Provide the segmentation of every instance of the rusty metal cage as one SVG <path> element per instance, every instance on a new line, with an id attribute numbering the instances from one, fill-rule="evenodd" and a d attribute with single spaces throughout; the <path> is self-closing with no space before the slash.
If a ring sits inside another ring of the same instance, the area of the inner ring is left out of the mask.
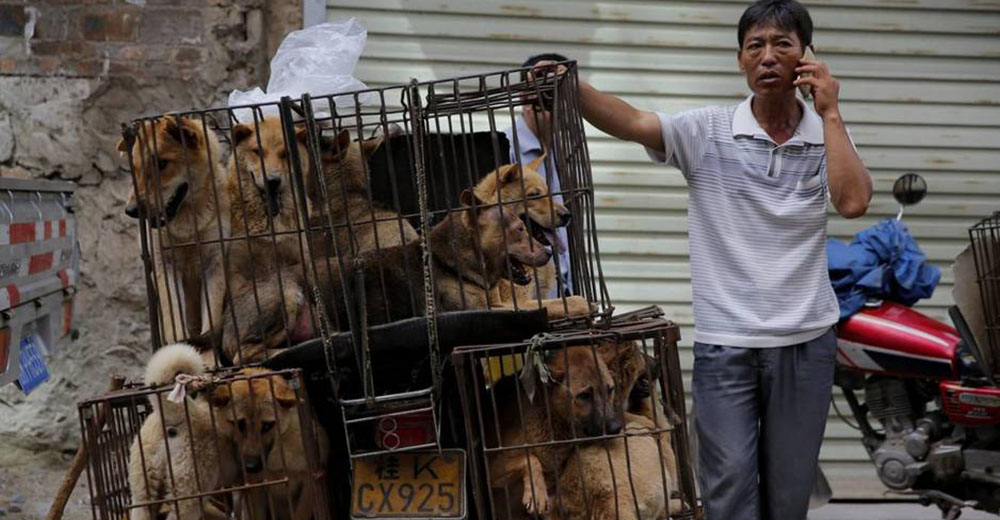
<path id="1" fill-rule="evenodd" d="M 591 316 L 612 311 L 598 261 L 589 160 L 577 99 L 575 62 L 562 74 L 529 75 L 526 69 L 317 97 L 287 98 L 278 103 L 177 113 L 138 119 L 124 129 L 120 150 L 129 159 L 134 191 L 126 212 L 139 220 L 155 346 L 212 331 L 222 336 L 222 361 L 243 364 L 267 357 L 277 348 L 308 339 L 434 313 L 469 309 L 546 307 L 550 317 Z M 447 258 L 447 243 L 434 244 L 431 231 L 469 209 L 477 215 L 499 213 L 504 226 L 512 220 L 506 210 L 521 218 L 531 237 L 524 252 L 520 242 L 484 249 L 484 239 L 473 240 L 458 258 Z M 511 172 L 509 166 L 519 163 L 525 135 L 502 128 L 518 128 L 518 109 L 536 106 L 529 112 L 546 151 L 544 159 Z M 400 246 L 418 242 L 427 246 L 435 268 L 424 273 L 420 248 Z M 554 247 L 568 250 L 569 262 L 540 260 Z M 452 274 L 460 288 L 445 290 L 429 281 Z M 390 255 L 400 274 L 374 258 Z M 312 287 L 324 292 L 323 299 L 307 294 Z M 528 278 L 530 287 L 522 289 L 512 283 Z M 363 282 L 354 279 L 359 271 L 369 276 Z M 269 321 L 265 330 L 254 322 Z"/>
<path id="2" fill-rule="evenodd" d="M 648 312 L 610 322 L 609 328 L 538 336 L 533 341 L 454 349 L 452 356 L 458 376 L 468 433 L 468 443 L 478 518 L 495 520 L 544 515 L 566 519 L 603 518 L 693 518 L 702 516 L 696 497 L 685 420 L 685 407 L 677 345 L 679 333 L 675 324 L 661 318 L 662 313 Z"/>
<path id="3" fill-rule="evenodd" d="M 138 220 L 154 350 L 186 338 L 201 346 L 219 370 L 260 365 L 269 370 L 302 369 L 296 380 L 309 387 L 314 411 L 330 446 L 329 474 L 350 475 L 329 484 L 329 503 L 312 506 L 335 517 L 373 518 L 402 503 L 409 517 L 500 517 L 486 481 L 489 456 L 511 450 L 491 445 L 478 404 L 511 379 L 487 377 L 525 369 L 526 338 L 558 333 L 558 339 L 536 340 L 531 355 L 588 348 L 597 357 L 597 341 L 652 356 L 649 366 L 635 374 L 649 386 L 661 380 L 662 403 L 651 397 L 647 419 L 631 416 L 639 432 L 580 436 L 540 442 L 572 447 L 578 458 L 587 444 L 624 450 L 625 465 L 631 465 L 630 443 L 658 450 L 655 466 L 677 468 L 660 471 L 663 508 L 675 504 L 675 518 L 697 510 L 687 451 L 680 371 L 676 356 L 676 328 L 653 311 L 614 317 L 600 263 L 590 164 L 579 105 L 576 62 L 514 70 L 323 96 L 287 97 L 278 102 L 150 116 L 125 124 L 119 149 L 130 165 L 134 189 L 125 213 Z M 271 484 L 290 485 L 290 474 L 265 483 L 229 478 L 224 486 L 182 497 L 137 503 L 127 495 L 128 446 L 151 411 L 142 397 L 170 390 L 141 388 L 83 403 L 80 414 L 85 438 L 95 448 L 89 472 L 96 516 L 107 518 L 160 503 L 195 504 L 200 514 L 226 505 L 240 517 L 257 510 L 232 502 Z M 376 503 L 374 483 L 404 467 L 448 475 L 429 496 L 418 495 L 430 480 L 385 483 L 399 496 Z M 469 481 L 475 507 L 449 486 Z M 622 365 L 593 361 L 620 376 Z"/>
<path id="4" fill-rule="evenodd" d="M 985 344 L 978 347 L 987 354 L 989 375 L 995 378 L 998 374 L 1000 355 L 1000 210 L 969 228 L 970 241 L 976 270 L 976 278 L 979 289 L 985 330 Z"/>
<path id="5" fill-rule="evenodd" d="M 89 453 L 87 472 L 94 519 L 142 519 L 172 516 L 179 518 L 222 518 L 232 514 L 240 518 L 329 518 L 325 473 L 326 435 L 313 416 L 299 370 L 272 371 L 257 370 L 200 377 L 187 385 L 189 395 L 173 401 L 174 385 L 134 386 L 80 403 L 79 412 L 84 443 Z"/>

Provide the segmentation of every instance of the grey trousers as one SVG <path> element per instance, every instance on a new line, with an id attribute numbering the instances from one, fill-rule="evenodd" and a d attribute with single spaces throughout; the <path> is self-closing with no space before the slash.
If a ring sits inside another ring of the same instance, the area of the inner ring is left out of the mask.
<path id="1" fill-rule="evenodd" d="M 817 461 L 831 398 L 836 350 L 836 332 L 832 329 L 820 337 L 806 343 L 776 348 L 745 348 L 694 343 L 693 399 L 698 442 L 699 484 L 708 520 L 806 520 L 810 495 L 816 480 Z"/>

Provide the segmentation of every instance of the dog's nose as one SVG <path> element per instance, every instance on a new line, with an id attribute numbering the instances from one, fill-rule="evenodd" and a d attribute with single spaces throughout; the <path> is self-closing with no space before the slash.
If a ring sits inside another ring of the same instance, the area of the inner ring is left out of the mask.
<path id="1" fill-rule="evenodd" d="M 258 457 L 248 457 L 244 458 L 244 468 L 247 473 L 258 473 L 263 469 L 263 465 L 261 457 L 257 456 Z"/>
<path id="2" fill-rule="evenodd" d="M 616 417 L 611 417 L 607 422 L 606 426 L 608 435 L 609 434 L 615 435 L 618 434 L 622 431 L 623 427 L 623 422 L 620 418 Z"/>
<path id="3" fill-rule="evenodd" d="M 569 225 L 572 219 L 572 214 L 568 210 L 563 213 L 559 213 L 559 226 L 562 227 Z"/>
<path id="4" fill-rule="evenodd" d="M 281 185 L 281 178 L 276 176 L 271 176 L 266 178 L 265 183 L 265 187 L 268 192 L 276 194 Z"/>
<path id="5" fill-rule="evenodd" d="M 124 212 L 127 216 L 131 218 L 139 218 L 139 210 L 137 204 L 127 205 Z"/>

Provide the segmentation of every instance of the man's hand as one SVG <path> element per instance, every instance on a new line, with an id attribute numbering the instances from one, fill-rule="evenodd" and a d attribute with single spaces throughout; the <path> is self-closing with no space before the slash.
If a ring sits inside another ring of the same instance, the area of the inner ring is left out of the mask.
<path id="1" fill-rule="evenodd" d="M 800 77 L 794 81 L 794 86 L 809 85 L 812 89 L 815 110 L 824 120 L 831 116 L 839 115 L 838 101 L 839 89 L 839 81 L 832 76 L 826 64 L 817 60 L 804 60 L 800 60 L 800 65 L 794 70 Z M 803 77 L 802 74 L 811 74 L 811 77 Z"/>

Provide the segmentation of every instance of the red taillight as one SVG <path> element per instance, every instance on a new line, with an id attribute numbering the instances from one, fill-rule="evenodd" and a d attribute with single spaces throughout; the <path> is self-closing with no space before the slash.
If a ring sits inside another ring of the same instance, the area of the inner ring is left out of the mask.
<path id="1" fill-rule="evenodd" d="M 429 411 L 424 410 L 398 416 L 384 417 L 376 422 L 376 437 L 379 448 L 391 450 L 429 444 L 435 442 L 435 428 L 433 414 Z"/>

